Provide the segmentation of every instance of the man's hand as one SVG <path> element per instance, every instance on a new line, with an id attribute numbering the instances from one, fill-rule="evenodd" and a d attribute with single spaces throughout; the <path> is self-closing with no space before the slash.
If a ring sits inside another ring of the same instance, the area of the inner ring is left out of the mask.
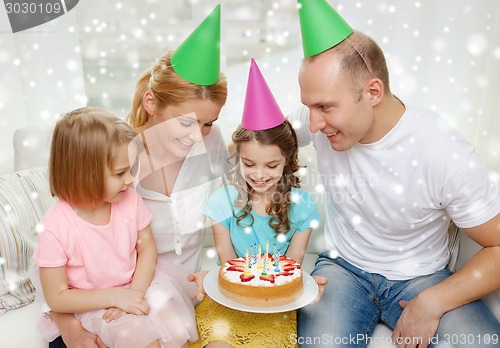
<path id="1" fill-rule="evenodd" d="M 313 301 L 312 303 L 318 302 L 322 296 L 324 292 L 324 289 L 328 282 L 328 280 L 326 277 L 320 276 L 313 276 L 312 278 L 315 280 L 319 287 L 319 291 L 317 296 Z"/>
<path id="2" fill-rule="evenodd" d="M 429 344 L 431 339 L 437 330 L 441 316 L 434 305 L 419 295 L 414 299 L 410 301 L 400 301 L 400 305 L 403 311 L 393 331 L 392 339 L 398 348 L 406 347 L 407 348 L 414 348 L 418 346 L 420 348 L 426 348 Z"/>
<path id="3" fill-rule="evenodd" d="M 205 277 L 208 273 L 208 271 L 203 271 L 188 275 L 187 280 L 190 282 L 194 282 L 197 286 L 197 293 L 196 297 L 199 301 L 203 300 L 206 294 L 203 287 L 203 281 Z"/>

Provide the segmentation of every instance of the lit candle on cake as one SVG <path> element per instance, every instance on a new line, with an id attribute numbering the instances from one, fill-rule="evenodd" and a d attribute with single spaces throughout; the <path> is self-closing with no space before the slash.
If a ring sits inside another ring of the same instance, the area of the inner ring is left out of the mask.
<path id="1" fill-rule="evenodd" d="M 257 257 L 258 257 L 257 264 L 257 268 L 260 269 L 262 268 L 262 264 L 261 263 L 262 259 L 261 250 L 261 246 L 259 243 Z"/>
<path id="2" fill-rule="evenodd" d="M 276 243 L 274 243 L 273 248 L 273 266 L 276 266 L 277 265 L 276 252 L 277 248 L 276 250 Z"/>
<path id="3" fill-rule="evenodd" d="M 254 243 L 253 248 L 253 253 L 252 251 L 253 259 L 253 264 L 256 264 L 257 262 L 257 256 L 256 243 Z"/>
<path id="4" fill-rule="evenodd" d="M 267 265 L 268 261 L 269 247 L 269 242 L 267 239 L 266 244 L 265 260 L 264 264 Z"/>
<path id="5" fill-rule="evenodd" d="M 275 267 L 276 265 L 275 272 L 280 272 L 280 266 L 279 268 L 280 264 L 279 260 L 280 258 L 280 250 L 278 249 L 276 254 L 275 256 L 276 262 Z"/>
<path id="6" fill-rule="evenodd" d="M 266 247 L 264 256 L 263 261 L 262 271 L 262 275 L 267 275 L 267 271 L 268 253 L 268 241 L 266 241 Z"/>
<path id="7" fill-rule="evenodd" d="M 249 267 L 250 269 L 250 263 L 248 249 L 246 249 L 245 266 L 244 274 L 249 274 L 250 272 Z"/>

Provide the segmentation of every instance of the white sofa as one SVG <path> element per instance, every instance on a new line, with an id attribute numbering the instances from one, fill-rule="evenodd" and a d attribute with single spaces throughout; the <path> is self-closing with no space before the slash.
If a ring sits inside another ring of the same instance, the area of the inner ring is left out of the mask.
<path id="1" fill-rule="evenodd" d="M 11 255 L 0 255 L 0 305 L 4 304 L 4 298 L 12 299 L 12 295 L 23 297 L 16 293 L 17 286 L 13 286 L 13 280 L 29 293 L 23 299 L 28 302 L 33 301 L 33 295 L 30 291 L 30 284 L 27 280 L 26 269 L 33 248 L 36 223 L 53 201 L 48 188 L 44 167 L 3 174 L 0 179 L 0 252 Z M 41 311 L 38 305 L 33 302 L 19 308 L 10 310 L 0 316 L 0 347 L 43 348 L 49 346 L 39 336 L 36 330 L 36 323 Z M 16 170 L 44 165 L 48 157 L 50 129 L 31 127 L 26 127 L 16 131 L 14 138 L 15 163 L 14 167 Z M 307 165 L 307 173 L 303 178 L 303 187 L 312 192 L 318 183 L 316 167 L 314 163 L 314 151 L 310 146 L 300 150 L 301 162 Z M 324 246 L 321 225 L 310 241 L 303 267 L 306 271 L 312 271 L 318 251 Z M 201 268 L 207 270 L 215 267 L 215 250 L 211 236 L 207 234 Z M 391 347 L 389 340 L 391 333 L 387 327 L 378 324 L 370 347 Z M 479 247 L 467 237 L 461 236 L 461 246 L 457 264 L 459 268 Z M 500 317 L 500 290 L 486 298 L 487 303 L 499 319 Z M 17 254 L 26 256 L 15 259 Z M 323 216 L 323 209 L 320 204 L 320 211 Z M 5 295 L 5 290 L 12 291 Z"/>

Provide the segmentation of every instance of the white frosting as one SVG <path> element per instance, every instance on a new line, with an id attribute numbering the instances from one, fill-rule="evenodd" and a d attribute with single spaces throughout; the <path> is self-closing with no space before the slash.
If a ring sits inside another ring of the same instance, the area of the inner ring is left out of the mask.
<path id="1" fill-rule="evenodd" d="M 231 282 L 250 286 L 278 286 L 289 282 L 301 276 L 301 268 L 296 268 L 287 272 L 291 274 L 286 276 L 282 275 L 277 277 L 277 274 L 285 272 L 283 270 L 284 262 L 281 260 L 278 267 L 280 272 L 275 272 L 276 266 L 273 266 L 272 260 L 268 260 L 266 269 L 266 273 L 275 275 L 274 284 L 269 281 L 260 279 L 264 268 L 258 268 L 256 263 L 247 269 L 254 277 L 251 281 L 241 282 L 240 275 L 244 274 L 244 272 L 236 271 L 228 271 L 227 269 L 234 266 L 226 262 L 224 266 L 224 274 L 226 279 Z M 242 257 L 234 260 L 239 260 L 245 263 L 245 259 Z M 292 265 L 301 267 L 296 262 Z M 261 258 L 261 264 L 264 262 Z M 288 258 L 285 260 L 292 260 Z"/>

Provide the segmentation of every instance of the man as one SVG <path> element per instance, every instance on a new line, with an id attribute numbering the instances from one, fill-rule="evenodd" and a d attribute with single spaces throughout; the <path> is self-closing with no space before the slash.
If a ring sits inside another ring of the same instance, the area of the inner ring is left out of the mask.
<path id="1" fill-rule="evenodd" d="M 325 229 L 326 251 L 319 256 L 313 273 L 319 284 L 326 284 L 320 301 L 299 311 L 298 340 L 304 346 L 365 346 L 377 323 L 382 322 L 393 330 L 392 340 L 400 347 L 454 346 L 479 347 L 487 346 L 486 335 L 500 335 L 500 324 L 488 308 L 479 299 L 500 288 L 500 190 L 497 182 L 488 181 L 488 167 L 465 139 L 433 112 L 406 104 L 391 93 L 387 66 L 382 50 L 372 39 L 352 29 L 324 0 L 298 0 L 305 57 L 299 75 L 302 102 L 305 106 L 288 117 L 297 126 L 297 134 L 302 145 L 313 143 L 317 152 L 318 167 L 326 188 L 326 224 Z M 464 267 L 454 274 L 448 270 L 447 227 L 451 219 L 465 233 L 483 247 Z M 467 340 L 459 337 L 475 337 Z"/>

